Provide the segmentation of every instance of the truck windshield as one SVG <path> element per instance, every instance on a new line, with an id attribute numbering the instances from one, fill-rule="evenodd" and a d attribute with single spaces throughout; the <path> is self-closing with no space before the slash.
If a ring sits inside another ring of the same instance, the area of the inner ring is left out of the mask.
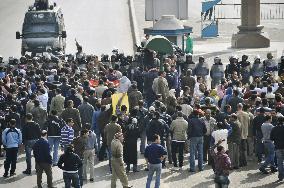
<path id="1" fill-rule="evenodd" d="M 31 24 L 48 23 L 56 23 L 56 19 L 55 14 L 54 12 L 27 12 L 25 16 L 24 24 L 25 23 Z"/>
<path id="2" fill-rule="evenodd" d="M 56 37 L 54 36 L 58 35 L 58 25 L 54 24 L 25 24 L 23 28 L 23 33 L 25 38 L 28 37 Z"/>

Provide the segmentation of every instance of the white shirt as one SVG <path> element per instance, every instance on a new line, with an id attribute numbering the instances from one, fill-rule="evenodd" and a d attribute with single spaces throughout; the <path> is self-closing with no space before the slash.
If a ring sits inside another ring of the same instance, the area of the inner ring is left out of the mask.
<path id="1" fill-rule="evenodd" d="M 38 101 L 39 99 L 40 104 L 43 109 L 47 110 L 48 99 L 48 95 L 46 92 L 45 94 L 39 95 L 37 97 Z"/>
<path id="2" fill-rule="evenodd" d="M 182 113 L 186 115 L 187 117 L 192 113 L 193 109 L 190 105 L 186 104 L 182 104 L 181 106 L 182 110 Z"/>
<path id="3" fill-rule="evenodd" d="M 120 84 L 117 89 L 118 92 L 121 93 L 126 93 L 131 85 L 131 81 L 125 76 L 123 76 L 120 80 Z"/>
<path id="4" fill-rule="evenodd" d="M 215 141 L 214 144 L 217 144 L 219 140 L 226 140 L 224 141 L 223 141 L 220 145 L 224 147 L 225 151 L 229 150 L 228 149 L 227 139 L 228 137 L 228 130 L 226 129 L 221 129 L 219 130 L 213 131 L 212 133 L 212 137 L 213 137 Z M 216 152 L 218 151 L 215 148 Z"/>

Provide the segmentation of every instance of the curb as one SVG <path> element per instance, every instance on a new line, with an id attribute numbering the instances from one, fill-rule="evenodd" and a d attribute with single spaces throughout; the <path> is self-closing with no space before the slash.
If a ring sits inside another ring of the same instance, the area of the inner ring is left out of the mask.
<path id="1" fill-rule="evenodd" d="M 133 49 L 134 47 L 134 52 L 136 52 L 136 48 L 135 44 L 139 46 L 140 46 L 141 42 L 140 38 L 139 29 L 136 17 L 135 9 L 133 0 L 128 0 L 129 4 L 130 14 L 130 20 L 131 24 L 129 25 L 131 25 L 133 40 L 134 40 L 134 44 Z"/>

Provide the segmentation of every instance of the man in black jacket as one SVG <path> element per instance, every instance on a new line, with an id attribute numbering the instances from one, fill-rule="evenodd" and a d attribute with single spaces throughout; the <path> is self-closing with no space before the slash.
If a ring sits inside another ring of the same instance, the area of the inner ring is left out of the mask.
<path id="1" fill-rule="evenodd" d="M 154 139 L 154 135 L 156 134 L 160 136 L 160 138 L 163 138 L 164 134 L 164 126 L 161 120 L 160 121 L 160 116 L 159 112 L 154 112 L 153 118 L 150 122 L 146 130 L 148 144 L 150 144 L 155 141 Z"/>
<path id="2" fill-rule="evenodd" d="M 33 118 L 32 114 L 28 113 L 26 116 L 26 123 L 22 130 L 23 138 L 23 142 L 25 146 L 26 159 L 27 167 L 25 171 L 22 172 L 25 174 L 30 175 L 31 173 L 31 154 L 33 146 L 40 137 L 41 133 L 40 129 L 39 124 L 35 122 L 32 120 Z"/>
<path id="3" fill-rule="evenodd" d="M 53 188 L 52 183 L 52 170 L 51 163 L 52 165 L 52 160 L 50 152 L 50 148 L 49 144 L 47 140 L 47 131 L 43 130 L 41 133 L 41 138 L 34 144 L 33 149 L 35 159 L 36 163 L 37 183 L 38 188 L 42 188 L 42 184 L 41 186 L 42 180 L 42 175 L 43 171 L 45 172 L 47 176 L 47 180 L 48 188 Z"/>
<path id="4" fill-rule="evenodd" d="M 282 181 L 284 177 L 284 169 L 283 165 L 284 153 L 284 136 L 283 138 L 284 132 L 284 117 L 279 117 L 278 120 L 278 125 L 272 129 L 271 133 L 270 134 L 270 139 L 274 142 L 276 153 L 278 169 L 279 174 L 278 175 L 279 182 L 280 181 Z"/>
<path id="5" fill-rule="evenodd" d="M 199 115 L 199 111 L 195 109 L 193 112 L 193 114 L 192 118 L 189 119 L 188 124 L 189 125 L 188 130 L 188 136 L 190 140 L 190 159 L 189 157 L 190 163 L 190 167 L 189 171 L 191 172 L 195 172 L 195 157 L 196 151 L 198 154 L 198 167 L 200 171 L 202 171 L 204 167 L 203 162 L 203 137 L 207 131 L 206 126 L 204 122 L 200 120 Z"/>
<path id="6" fill-rule="evenodd" d="M 259 113 L 253 120 L 253 136 L 255 137 L 256 141 L 256 153 L 258 160 L 258 162 L 261 162 L 262 160 L 262 155 L 264 152 L 264 147 L 262 141 L 262 137 L 263 137 L 261 129 L 261 125 L 265 122 L 265 110 L 264 108 L 260 108 Z"/>
<path id="7" fill-rule="evenodd" d="M 64 120 L 58 117 L 57 115 L 57 111 L 55 110 L 51 110 L 51 115 L 50 115 L 45 123 L 44 129 L 47 130 L 48 137 L 48 141 L 50 145 L 51 149 L 51 152 L 53 149 L 53 166 L 55 166 L 57 165 L 58 157 L 58 153 L 60 141 L 61 135 L 61 130 L 64 126 L 65 124 Z"/>
<path id="8" fill-rule="evenodd" d="M 82 166 L 82 162 L 80 158 L 77 154 L 74 153 L 74 149 L 73 145 L 68 145 L 66 150 L 64 154 L 60 156 L 58 163 L 58 167 L 63 170 L 63 177 L 65 184 L 65 188 L 71 188 L 71 180 L 73 185 L 76 188 L 80 188 L 80 182 L 78 172 L 79 168 Z"/>

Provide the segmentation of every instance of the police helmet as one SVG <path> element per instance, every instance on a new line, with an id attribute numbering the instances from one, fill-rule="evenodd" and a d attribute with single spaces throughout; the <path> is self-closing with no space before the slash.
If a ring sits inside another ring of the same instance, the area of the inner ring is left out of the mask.
<path id="1" fill-rule="evenodd" d="M 221 62 L 221 58 L 218 56 L 217 55 L 214 59 L 214 63 L 220 63 Z"/>
<path id="2" fill-rule="evenodd" d="M 239 59 L 237 55 L 235 55 L 231 57 L 233 58 L 231 59 L 235 59 L 238 60 Z"/>
<path id="3" fill-rule="evenodd" d="M 254 59 L 254 61 L 262 59 L 260 57 L 260 56 L 261 55 L 256 55 Z"/>

